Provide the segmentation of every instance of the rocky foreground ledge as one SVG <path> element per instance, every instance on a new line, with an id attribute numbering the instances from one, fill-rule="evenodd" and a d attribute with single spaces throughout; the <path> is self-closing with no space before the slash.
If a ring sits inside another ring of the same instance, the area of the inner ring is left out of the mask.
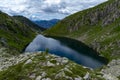
<path id="1" fill-rule="evenodd" d="M 84 67 L 73 62 L 64 57 L 60 57 L 52 54 L 48 54 L 47 52 L 41 52 L 27 53 L 16 56 L 12 56 L 7 53 L 5 48 L 1 48 L 0 51 L 0 80 L 119 80 L 120 78 L 120 59 L 116 60 L 114 60 L 111 62 L 104 68 L 100 70 L 92 70 L 88 68 Z"/>

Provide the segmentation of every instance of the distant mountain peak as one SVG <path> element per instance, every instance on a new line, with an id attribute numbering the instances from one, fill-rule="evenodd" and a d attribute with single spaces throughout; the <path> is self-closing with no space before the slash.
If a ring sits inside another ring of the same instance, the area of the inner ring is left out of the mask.
<path id="1" fill-rule="evenodd" d="M 58 19 L 53 19 L 49 20 L 40 20 L 32 21 L 38 25 L 43 27 L 44 28 L 49 28 L 57 24 L 60 20 Z"/>

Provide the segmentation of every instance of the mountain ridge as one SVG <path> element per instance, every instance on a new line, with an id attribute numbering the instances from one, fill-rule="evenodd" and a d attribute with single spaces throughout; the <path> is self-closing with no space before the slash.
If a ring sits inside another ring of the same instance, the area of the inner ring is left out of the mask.
<path id="1" fill-rule="evenodd" d="M 2 12 L 0 12 L 0 80 L 24 80 L 22 79 L 29 80 L 119 80 L 120 78 L 120 61 L 119 57 L 120 49 L 120 23 L 119 25 L 120 20 L 118 16 L 118 18 L 111 15 L 115 13 L 112 6 L 109 10 L 113 11 L 113 13 L 110 13 L 111 17 L 110 16 L 106 17 L 106 15 L 110 14 L 105 10 L 107 14 L 103 16 L 107 18 L 106 19 L 104 19 L 106 24 L 107 22 L 107 25 L 103 25 L 101 24 L 102 22 L 100 18 L 96 20 L 95 14 L 99 13 L 99 11 L 96 13 L 96 7 L 89 10 L 89 9 L 77 13 L 72 15 L 69 18 L 69 16 L 60 22 L 54 27 L 44 32 L 44 34 L 48 35 L 57 36 L 61 36 L 70 37 L 79 40 L 83 42 L 94 49 L 100 53 L 100 56 L 104 56 L 104 57 L 109 59 L 112 60 L 109 64 L 95 70 L 87 68 L 83 66 L 81 66 L 63 57 L 56 56 L 54 55 L 48 54 L 48 49 L 44 52 L 39 51 L 41 52 L 28 53 L 17 55 L 11 55 L 10 52 L 14 54 L 18 53 L 11 50 L 14 49 L 19 52 L 23 49 L 27 43 L 30 43 L 37 33 L 41 33 L 41 30 L 39 31 L 23 23 L 19 20 L 13 18 L 13 17 L 6 14 Z M 102 8 L 99 8 L 104 10 L 109 3 L 109 5 L 117 7 L 118 9 L 119 10 L 119 5 L 117 4 L 120 4 L 119 0 L 109 0 L 109 1 L 98 6 L 98 8 L 100 7 Z M 118 12 L 115 11 L 118 15 L 119 17 L 119 11 L 117 11 Z M 92 20 L 95 16 L 95 19 L 92 23 Z M 9 48 L 9 52 L 8 52 L 6 48 Z M 83 22 L 81 21 L 83 18 Z M 112 18 L 113 21 L 111 21 Z M 88 14 L 89 16 L 86 15 Z"/>
<path id="2" fill-rule="evenodd" d="M 120 17 L 120 7 L 119 9 L 120 1 L 118 0 L 110 0 L 106 2 L 99 5 L 95 7 L 78 12 L 69 16 L 62 20 L 57 24 L 53 27 L 44 32 L 45 36 L 46 35 L 63 36 L 70 37 L 81 41 L 89 46 L 93 48 L 97 51 L 102 55 L 110 59 L 113 57 L 115 58 L 118 57 L 118 58 L 120 57 L 119 50 L 119 43 L 118 45 L 120 38 L 119 39 L 120 32 L 119 34 L 120 27 L 119 29 L 120 23 L 119 25 Z"/>
<path id="3" fill-rule="evenodd" d="M 59 22 L 61 20 L 57 19 L 53 19 L 49 20 L 40 20 L 32 21 L 35 23 L 40 26 L 44 27 L 45 28 L 49 28 L 53 26 Z"/>
<path id="4" fill-rule="evenodd" d="M 14 18 L 29 26 L 31 26 L 33 28 L 43 31 L 46 29 L 41 26 L 36 25 L 36 24 L 27 18 L 23 16 L 17 15 L 12 17 L 14 17 Z"/>
<path id="5" fill-rule="evenodd" d="M 9 49 L 9 50 L 12 50 L 16 52 L 21 52 L 22 50 L 25 46 L 26 45 L 34 38 L 36 34 L 41 32 L 40 28 L 32 28 L 34 27 L 26 24 L 28 23 L 23 23 L 17 19 L 14 18 L 14 17 L 7 15 L 9 14 L 3 13 L 1 10 L 0 13 L 0 47 L 5 47 Z M 8 51 L 10 52 L 12 51 Z"/>

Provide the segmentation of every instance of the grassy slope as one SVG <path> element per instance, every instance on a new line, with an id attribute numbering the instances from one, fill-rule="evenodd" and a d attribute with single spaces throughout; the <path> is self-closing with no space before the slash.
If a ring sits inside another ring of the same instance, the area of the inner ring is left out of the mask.
<path id="1" fill-rule="evenodd" d="M 120 43 L 119 45 L 120 39 L 120 26 L 119 22 L 120 22 L 119 14 L 116 13 L 120 10 L 119 2 L 120 4 L 119 0 L 116 0 L 117 2 L 114 0 L 109 0 L 109 1 L 99 5 L 93 8 L 92 8 L 82 11 L 79 12 L 67 17 L 61 21 L 56 25 L 52 28 L 46 31 L 45 30 L 45 34 L 49 35 L 60 36 L 65 36 L 73 38 L 81 41 L 97 50 L 99 53 L 106 57 L 110 59 L 113 58 L 120 57 Z M 117 15 L 117 17 L 114 16 Z"/>
<path id="2" fill-rule="evenodd" d="M 53 80 L 70 80 L 69 78 L 67 79 L 67 77 L 71 77 L 73 80 L 75 77 L 79 77 L 79 76 L 83 78 L 87 72 L 89 72 L 91 76 L 91 79 L 95 80 L 94 79 L 96 78 L 100 80 L 104 80 L 102 78 L 95 76 L 97 75 L 87 68 L 83 68 L 83 67 L 73 62 L 68 60 L 68 62 L 67 63 L 63 63 L 62 65 L 62 61 L 60 62 L 56 61 L 59 59 L 60 59 L 60 57 L 52 56 L 51 54 L 43 53 L 38 53 L 40 54 L 35 53 L 33 53 L 37 55 L 33 56 L 32 56 L 28 58 L 32 60 L 32 62 L 31 63 L 25 64 L 27 60 L 27 59 L 16 65 L 10 67 L 6 70 L 0 72 L 0 80 L 24 80 L 22 79 L 27 80 L 36 80 L 37 76 L 42 76 L 42 80 L 44 78 L 49 78 Z M 48 66 L 46 65 L 49 60 L 52 64 L 53 64 L 56 66 Z M 31 75 L 34 74 L 35 74 L 35 77 L 34 78 L 30 78 L 30 74 Z M 44 76 L 42 75 L 45 71 L 46 75 Z M 58 74 L 59 74 L 59 76 L 60 77 L 56 77 L 57 73 Z M 65 72 L 61 74 L 61 76 L 59 73 L 61 72 Z M 56 64 L 59 63 L 59 65 Z"/>
<path id="3" fill-rule="evenodd" d="M 33 28 L 37 29 L 41 31 L 45 30 L 43 27 L 39 26 L 30 20 L 23 16 L 13 16 L 14 18 L 29 26 L 31 26 Z"/>
<path id="4" fill-rule="evenodd" d="M 30 26 L 28 26 L 25 24 L 20 22 L 19 20 L 15 19 L 12 17 L 2 12 L 0 12 L 0 45 L 16 51 L 20 51 L 18 52 L 22 51 L 22 50 L 25 46 L 26 45 L 30 42 L 31 42 L 31 40 L 35 37 L 36 33 L 34 32 L 38 31 Z"/>

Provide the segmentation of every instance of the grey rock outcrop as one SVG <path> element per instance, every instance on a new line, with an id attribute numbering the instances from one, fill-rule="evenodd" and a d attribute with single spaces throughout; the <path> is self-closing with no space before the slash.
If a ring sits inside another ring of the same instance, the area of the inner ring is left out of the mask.
<path id="1" fill-rule="evenodd" d="M 37 76 L 35 80 L 41 80 L 42 76 Z"/>
<path id="2" fill-rule="evenodd" d="M 83 78 L 86 80 L 90 80 L 90 73 L 88 71 L 85 76 Z"/>
<path id="3" fill-rule="evenodd" d="M 31 61 L 33 60 L 29 59 L 25 62 L 25 64 L 29 64 L 33 62 Z"/>
<path id="4" fill-rule="evenodd" d="M 107 80 L 118 80 L 120 79 L 116 78 L 120 76 L 120 59 L 118 59 L 114 60 L 116 59 L 113 60 L 108 64 L 106 68 L 101 70 L 101 74 L 102 73 L 104 78 Z"/>

